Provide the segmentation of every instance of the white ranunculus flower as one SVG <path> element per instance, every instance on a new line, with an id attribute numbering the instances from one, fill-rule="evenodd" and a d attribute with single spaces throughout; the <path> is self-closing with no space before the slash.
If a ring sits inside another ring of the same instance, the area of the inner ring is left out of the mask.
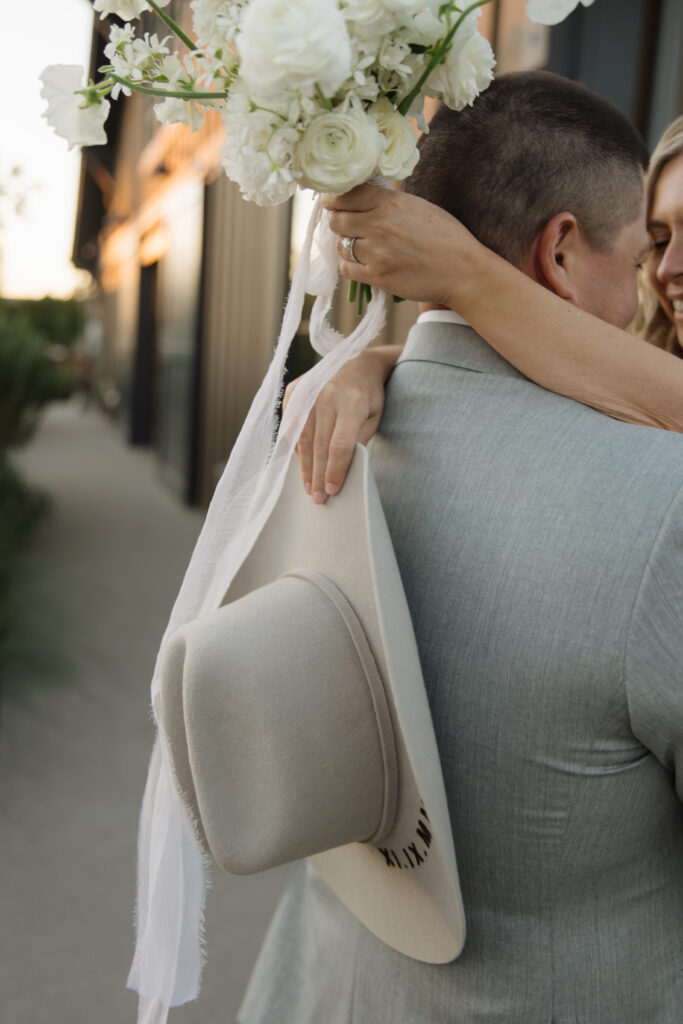
<path id="1" fill-rule="evenodd" d="M 434 69 L 426 83 L 427 94 L 442 97 L 450 109 L 459 110 L 473 103 L 477 96 L 489 85 L 493 78 L 493 69 L 496 63 L 490 44 L 476 29 L 476 21 L 472 22 L 467 19 L 455 33 L 451 49 L 445 61 Z"/>
<path id="2" fill-rule="evenodd" d="M 546 25 L 554 25 L 560 23 L 578 6 L 579 0 L 527 0 L 526 5 L 526 12 L 531 21 Z M 584 7 L 590 6 L 595 0 L 580 0 Z"/>
<path id="3" fill-rule="evenodd" d="M 392 180 L 401 180 L 409 176 L 420 158 L 417 148 L 417 135 L 409 120 L 395 110 L 394 105 L 384 96 L 370 108 L 370 114 L 375 118 L 380 132 L 384 139 L 384 152 L 380 155 L 377 166 L 380 174 Z"/>
<path id="4" fill-rule="evenodd" d="M 335 0 L 252 0 L 245 13 L 237 39 L 237 46 L 241 59 L 240 73 L 250 91 L 261 96 L 277 95 L 286 89 L 312 94 L 317 84 L 326 97 L 333 97 L 341 85 L 351 75 L 351 46 L 345 22 Z"/>
<path id="5" fill-rule="evenodd" d="M 69 147 L 104 144 L 107 140 L 104 126 L 111 104 L 93 89 L 88 91 L 88 96 L 84 96 L 79 90 L 87 89 L 85 69 L 79 66 L 69 65 L 53 65 L 45 68 L 40 77 L 43 87 L 40 94 L 49 103 L 43 115 L 55 132 L 68 141 Z"/>
<path id="6" fill-rule="evenodd" d="M 362 111 L 351 109 L 344 113 L 334 112 L 324 113 L 312 119 L 298 145 L 296 153 L 296 165 L 301 174 L 300 185 L 322 192 L 342 193 L 368 180 L 374 173 L 384 148 L 384 141 L 375 119 Z"/>
<path id="7" fill-rule="evenodd" d="M 139 17 L 143 12 L 152 10 L 146 0 L 94 0 L 93 5 L 94 10 L 100 13 L 100 18 L 102 19 L 110 15 L 115 15 L 126 21 Z M 171 1 L 169 0 L 156 0 L 159 6 L 164 7 Z"/>

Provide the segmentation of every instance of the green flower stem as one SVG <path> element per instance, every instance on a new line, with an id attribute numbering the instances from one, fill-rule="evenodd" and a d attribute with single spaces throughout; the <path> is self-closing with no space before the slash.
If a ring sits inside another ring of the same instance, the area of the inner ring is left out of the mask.
<path id="1" fill-rule="evenodd" d="M 364 304 L 370 302 L 372 298 L 372 289 L 369 284 L 363 283 L 357 288 L 358 282 L 352 280 L 350 283 L 348 299 L 351 302 L 357 301 L 357 315 L 362 316 Z"/>
<path id="2" fill-rule="evenodd" d="M 332 101 L 324 95 L 320 86 L 316 83 L 315 89 L 316 95 L 319 101 L 324 108 L 331 112 L 334 110 Z"/>
<path id="3" fill-rule="evenodd" d="M 110 79 L 136 92 L 147 95 L 162 97 L 183 99 L 188 101 L 197 100 L 218 100 L 225 99 L 228 95 L 227 91 L 204 92 L 194 91 L 173 91 L 150 87 L 141 86 L 117 75 L 111 75 Z"/>
<path id="4" fill-rule="evenodd" d="M 196 45 L 182 30 L 176 23 L 163 9 L 159 7 L 155 0 L 147 0 L 148 4 L 164 22 L 178 37 L 188 48 L 189 50 L 193 51 L 197 49 Z"/>
<path id="5" fill-rule="evenodd" d="M 405 116 L 421 91 L 423 86 L 433 70 L 445 58 L 455 33 L 467 16 L 473 11 L 493 1 L 491 0 L 478 0 L 463 11 L 455 23 L 438 43 L 426 68 L 409 94 L 400 103 L 397 108 L 398 112 Z"/>

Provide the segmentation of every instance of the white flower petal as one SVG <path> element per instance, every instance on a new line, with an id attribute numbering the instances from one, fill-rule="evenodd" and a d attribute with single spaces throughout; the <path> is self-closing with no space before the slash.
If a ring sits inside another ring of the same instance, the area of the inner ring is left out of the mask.
<path id="1" fill-rule="evenodd" d="M 526 12 L 531 21 L 546 25 L 556 25 L 563 21 L 578 6 L 579 0 L 526 0 Z M 580 0 L 584 7 L 590 6 L 595 0 Z"/>
<path id="2" fill-rule="evenodd" d="M 396 111 L 388 99 L 382 97 L 369 111 L 377 122 L 379 130 L 384 139 L 384 149 L 378 161 L 378 172 L 391 180 L 402 180 L 410 175 L 419 159 L 417 147 L 417 135 L 409 120 Z"/>
<path id="3" fill-rule="evenodd" d="M 83 96 L 78 91 L 85 87 L 86 73 L 83 67 L 71 65 L 53 65 L 46 68 L 40 76 L 43 87 L 40 94 L 48 103 L 44 115 L 55 132 L 68 141 L 70 149 L 77 145 L 83 146 L 104 144 L 107 140 L 104 125 L 111 105 L 107 99 L 96 100 L 87 105 Z"/>
<path id="4" fill-rule="evenodd" d="M 116 15 L 126 22 L 138 17 L 143 13 L 151 9 L 146 0 L 94 0 L 93 5 L 93 9 L 100 14 L 100 18 L 102 19 L 110 15 Z M 159 6 L 164 7 L 171 1 L 169 0 L 156 0 Z"/>
<path id="5" fill-rule="evenodd" d="M 446 61 L 435 68 L 427 82 L 427 90 L 429 94 L 442 97 L 448 106 L 457 111 L 473 103 L 477 96 L 489 85 L 493 78 L 493 69 L 496 62 L 490 45 L 486 39 L 476 31 L 460 36 L 459 30 L 454 37 L 453 44 Z"/>

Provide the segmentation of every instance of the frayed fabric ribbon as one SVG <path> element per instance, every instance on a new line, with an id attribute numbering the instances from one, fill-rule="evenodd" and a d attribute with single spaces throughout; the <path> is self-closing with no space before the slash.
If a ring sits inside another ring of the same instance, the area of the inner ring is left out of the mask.
<path id="1" fill-rule="evenodd" d="M 380 332 L 386 317 L 386 294 L 375 289 L 363 319 L 347 338 L 332 329 L 327 320 L 338 278 L 336 242 L 318 198 L 308 226 L 303 250 L 295 270 L 273 359 L 249 412 L 215 492 L 171 614 L 164 638 L 188 621 L 219 607 L 229 586 L 253 546 L 281 493 L 289 461 L 312 407 L 325 384 L 350 359 L 359 354 Z M 195 838 L 195 827 L 174 783 L 158 709 L 159 686 L 158 659 L 152 682 L 152 703 L 158 727 L 141 810 L 138 843 L 136 946 L 127 986 L 140 994 L 138 1024 L 166 1024 L 169 1008 L 194 1000 L 199 994 L 203 957 L 203 914 L 209 865 Z M 294 389 L 277 431 L 277 411 L 281 396 L 287 355 L 299 325 L 306 292 L 316 296 L 310 323 L 310 341 L 322 358 Z M 316 227 L 317 259 L 311 263 L 311 253 Z"/>

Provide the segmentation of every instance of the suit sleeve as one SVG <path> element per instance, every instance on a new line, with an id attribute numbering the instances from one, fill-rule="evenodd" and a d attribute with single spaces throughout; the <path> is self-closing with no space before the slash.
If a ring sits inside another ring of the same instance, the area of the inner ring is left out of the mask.
<path id="1" fill-rule="evenodd" d="M 644 574 L 633 611 L 626 651 L 625 678 L 632 728 L 637 737 L 673 775 L 678 797 L 683 803 L 683 488 L 681 488 L 664 518 Z"/>

